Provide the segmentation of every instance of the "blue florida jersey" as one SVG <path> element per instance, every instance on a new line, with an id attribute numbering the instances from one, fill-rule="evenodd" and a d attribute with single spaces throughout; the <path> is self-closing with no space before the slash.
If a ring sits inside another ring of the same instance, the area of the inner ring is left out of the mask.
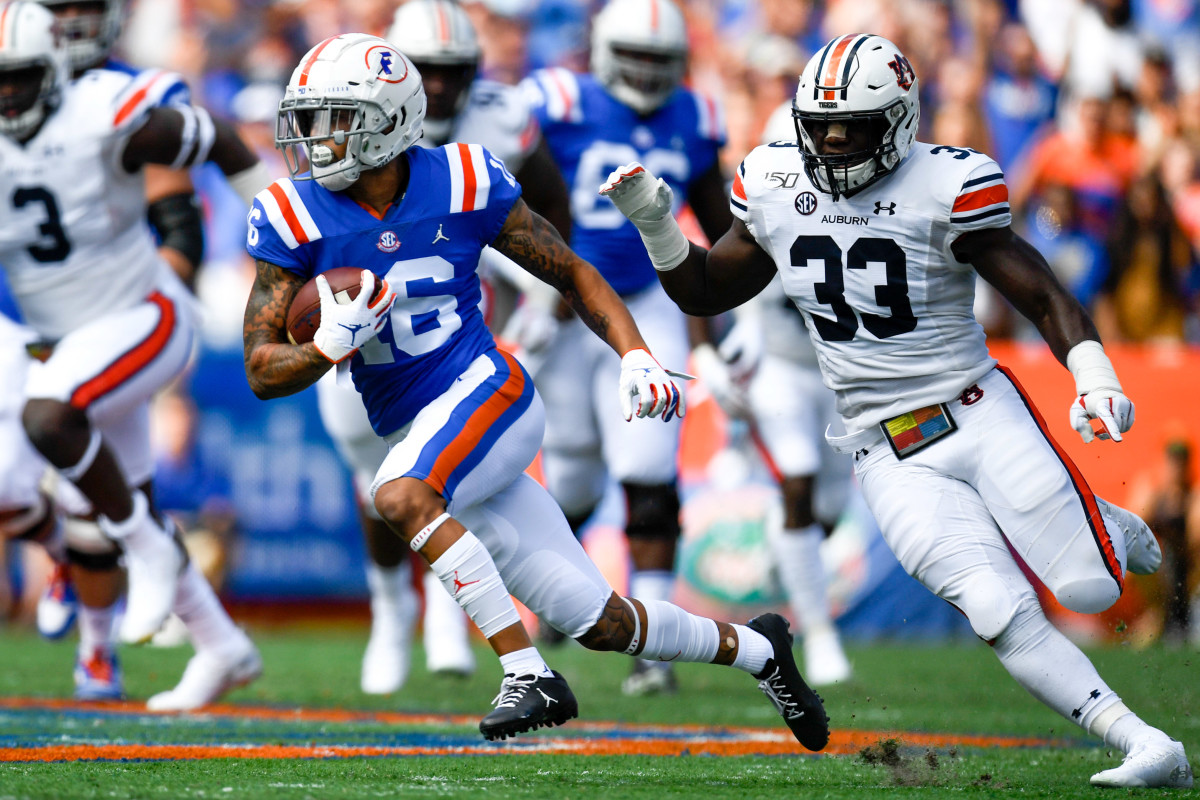
<path id="1" fill-rule="evenodd" d="M 573 223 L 571 247 L 583 258 L 593 264 L 620 295 L 634 293 L 658 281 L 637 230 L 606 197 L 599 196 L 598 190 L 615 168 L 636 161 L 672 187 L 677 213 L 695 179 L 714 166 L 725 138 L 724 127 L 716 102 L 689 89 L 678 88 L 661 108 L 644 117 L 611 96 L 591 74 L 576 74 L 558 67 L 535 72 L 523 83 L 547 142 L 569 188 Z"/>
<path id="2" fill-rule="evenodd" d="M 398 296 L 389 318 L 377 336 L 354 354 L 350 370 L 376 434 L 389 435 L 411 421 L 422 408 L 445 392 L 477 356 L 496 347 L 479 309 L 481 293 L 477 269 L 481 250 L 496 238 L 521 190 L 502 163 L 479 145 L 451 144 L 437 149 L 410 148 L 398 157 L 407 158 L 411 173 L 405 196 L 379 218 L 342 193 L 326 190 L 314 181 L 278 180 L 256 196 L 249 217 L 247 249 L 251 256 L 291 271 L 306 280 L 337 266 L 362 267 L 387 280 Z"/>

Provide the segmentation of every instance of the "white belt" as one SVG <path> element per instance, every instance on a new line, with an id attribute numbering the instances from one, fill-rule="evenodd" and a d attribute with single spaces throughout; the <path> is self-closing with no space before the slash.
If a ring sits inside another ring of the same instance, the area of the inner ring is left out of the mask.
<path id="1" fill-rule="evenodd" d="M 825 431 L 825 438 L 827 442 L 836 452 L 844 454 L 852 454 L 864 448 L 868 448 L 874 445 L 883 443 L 884 437 L 880 428 L 876 426 L 849 434 L 838 436 L 832 435 L 832 425 Z"/>

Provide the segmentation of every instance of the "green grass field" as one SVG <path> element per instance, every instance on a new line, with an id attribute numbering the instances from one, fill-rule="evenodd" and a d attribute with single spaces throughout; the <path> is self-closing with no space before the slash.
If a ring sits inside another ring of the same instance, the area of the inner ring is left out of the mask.
<path id="1" fill-rule="evenodd" d="M 890 794 L 924 798 L 995 797 L 1092 797 L 1105 792 L 1089 787 L 1088 776 L 1120 759 L 1023 693 L 982 643 L 850 645 L 856 675 L 851 683 L 823 691 L 834 729 L 891 732 L 847 755 L 811 757 L 797 746 L 794 756 L 535 755 L 497 746 L 493 755 L 287 759 L 241 758 L 159 761 L 91 761 L 0 763 L 0 798 L 330 798 L 431 797 L 594 798 L 600 797 L 853 798 Z M 221 716 L 110 715 L 0 707 L 0 739 L 4 749 L 60 744 L 349 745 L 403 743 L 413 736 L 479 744 L 473 721 L 486 712 L 499 684 L 499 664 L 481 646 L 477 676 L 465 681 L 428 675 L 417 651 L 410 681 L 396 697 L 372 698 L 358 692 L 358 667 L 367 631 L 356 625 L 252 630 L 265 658 L 266 672 L 258 682 L 229 696 L 227 703 L 257 707 L 372 710 L 469 715 L 470 720 L 449 720 L 415 731 L 369 719 L 342 721 L 299 719 L 293 722 Z M 590 653 L 572 644 L 545 652 L 554 667 L 568 676 L 581 704 L 581 720 L 519 741 L 523 747 L 557 736 L 606 736 L 582 723 L 601 722 L 783 728 L 751 678 L 733 669 L 680 664 L 680 691 L 675 697 L 623 698 L 618 688 L 629 667 L 624 656 Z M 1143 718 L 1182 740 L 1194 760 L 1200 751 L 1200 652 L 1113 647 L 1088 651 L 1104 677 Z M 43 642 L 26 632 L 0 634 L 0 698 L 70 698 L 72 644 Z M 128 648 L 123 654 L 127 688 L 135 701 L 174 684 L 191 651 Z M 1055 746 L 1031 748 L 948 746 L 933 748 L 905 743 L 905 732 L 1006 735 L 1055 739 Z M 1109 796 L 1193 796 L 1199 792 L 1141 791 L 1108 792 Z"/>

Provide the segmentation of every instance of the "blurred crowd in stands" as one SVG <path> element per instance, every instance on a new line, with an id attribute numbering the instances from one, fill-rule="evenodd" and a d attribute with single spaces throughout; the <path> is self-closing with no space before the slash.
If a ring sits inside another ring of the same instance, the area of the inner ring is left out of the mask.
<path id="1" fill-rule="evenodd" d="M 724 110 L 730 140 L 723 156 L 728 174 L 757 143 L 769 113 L 794 92 L 796 77 L 811 53 L 835 34 L 866 30 L 889 37 L 903 49 L 922 78 L 921 140 L 978 149 L 994 156 L 1006 171 L 1019 230 L 1045 254 L 1059 276 L 1092 311 L 1106 343 L 1200 342 L 1196 304 L 1200 283 L 1200 0 L 684 0 L 692 44 L 690 83 L 716 98 Z M 396 8 L 395 0 L 134 0 L 122 47 L 129 61 L 179 70 L 189 79 L 200 103 L 243 124 L 269 157 L 275 105 L 296 61 L 309 47 L 337 31 L 385 32 Z M 587 70 L 589 21 L 602 0 L 469 0 L 464 4 L 482 36 L 484 75 L 511 84 L 543 65 Z M 991 336 L 1036 337 L 1035 332 L 983 286 L 977 308 Z M 239 226 L 210 226 L 210 259 L 241 260 Z"/>

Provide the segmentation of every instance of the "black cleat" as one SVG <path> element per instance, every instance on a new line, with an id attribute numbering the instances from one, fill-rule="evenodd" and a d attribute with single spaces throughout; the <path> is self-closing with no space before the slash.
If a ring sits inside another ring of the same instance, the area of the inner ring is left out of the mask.
<path id="1" fill-rule="evenodd" d="M 767 662 L 762 672 L 755 675 L 759 688 L 775 706 L 797 740 L 806 748 L 813 751 L 820 751 L 827 745 L 830 735 L 827 716 L 821 698 L 804 681 L 796 665 L 792 651 L 793 637 L 789 631 L 789 622 L 778 614 L 770 613 L 752 619 L 746 626 L 766 637 L 772 645 L 774 654 Z"/>
<path id="2" fill-rule="evenodd" d="M 552 672 L 552 677 L 539 677 L 531 674 L 519 677 L 507 674 L 503 679 L 500 692 L 492 702 L 497 708 L 482 719 L 478 727 L 486 740 L 499 740 L 542 727 L 554 727 L 578 716 L 577 701 L 565 680 L 558 672 Z"/>

